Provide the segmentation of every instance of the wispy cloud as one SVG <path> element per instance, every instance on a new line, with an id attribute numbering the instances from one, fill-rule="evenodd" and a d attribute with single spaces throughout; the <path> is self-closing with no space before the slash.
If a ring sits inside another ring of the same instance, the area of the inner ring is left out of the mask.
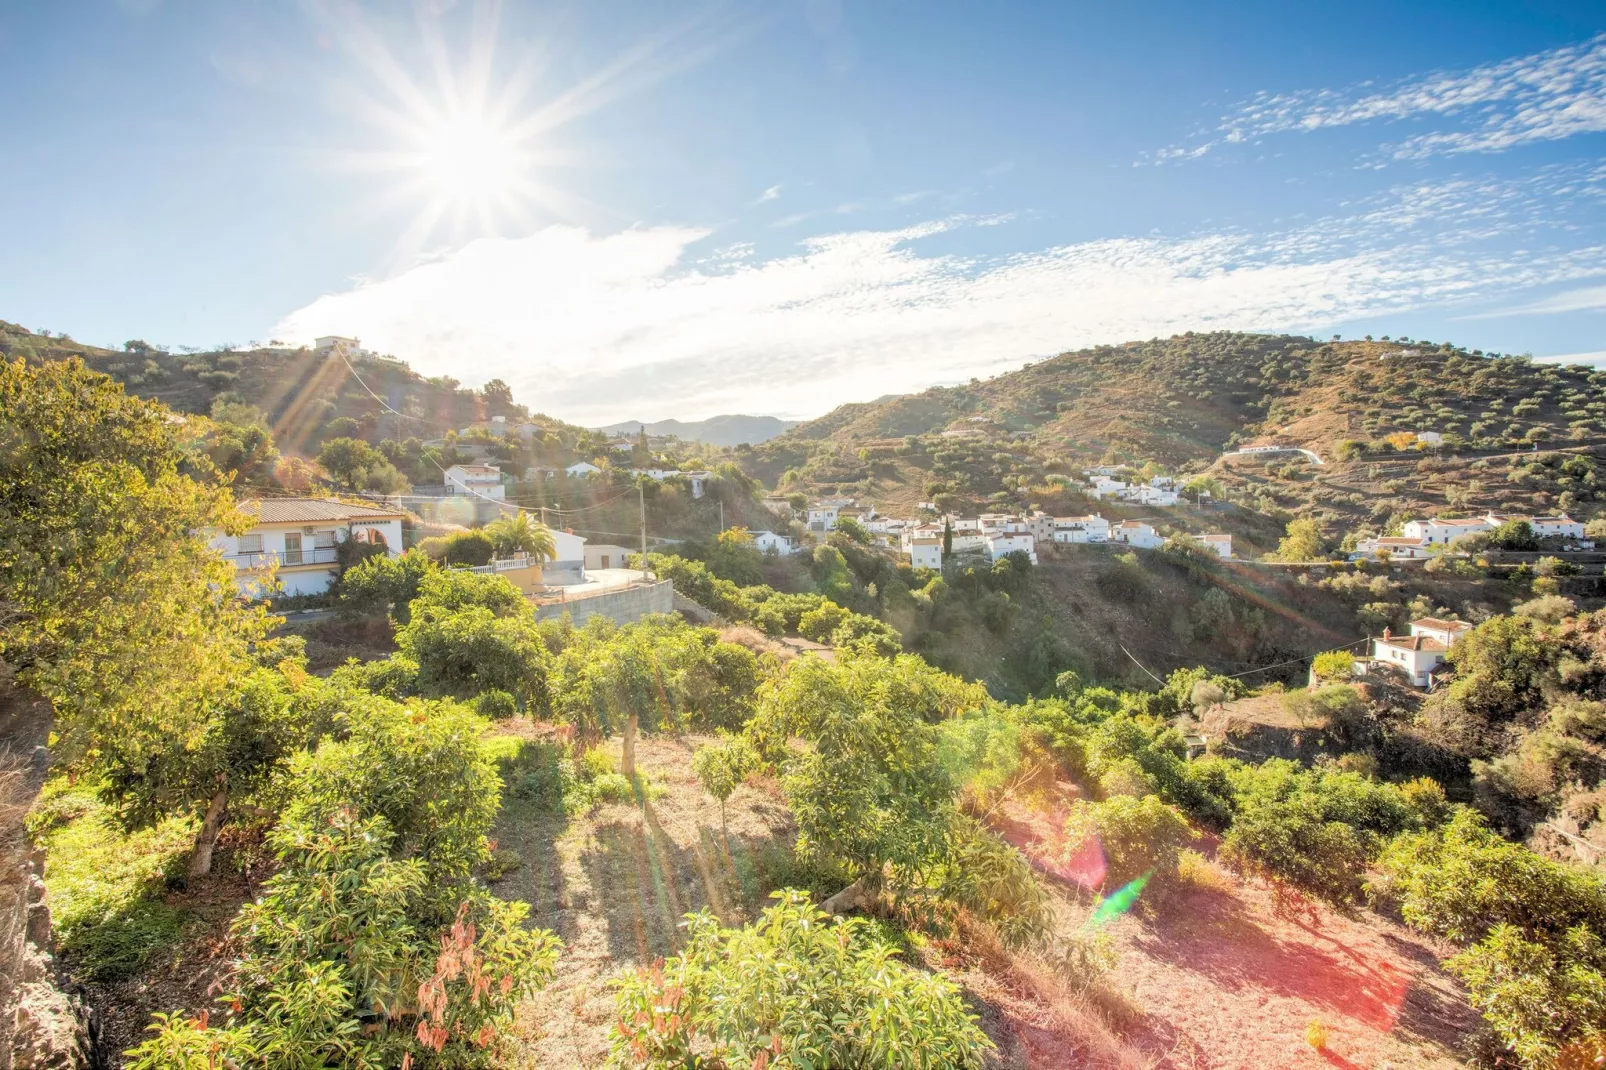
<path id="1" fill-rule="evenodd" d="M 1478 313 L 1464 318 L 1471 319 L 1482 319 L 1529 315 L 1542 315 L 1586 311 L 1606 311 L 1606 285 L 1572 289 L 1505 309 Z"/>
<path id="2" fill-rule="evenodd" d="M 779 183 L 765 189 L 755 201 L 754 203 L 762 203 L 772 201 L 778 199 L 781 194 L 783 186 Z"/>
<path id="3" fill-rule="evenodd" d="M 954 216 L 896 230 L 859 230 L 807 239 L 790 255 L 757 260 L 744 245 L 703 253 L 706 229 L 660 226 L 603 235 L 556 225 L 519 239 L 486 239 L 387 279 L 326 296 L 284 318 L 273 336 L 302 339 L 328 333 L 353 334 L 431 374 L 450 374 L 473 383 L 499 375 L 536 408 L 584 422 L 667 415 L 694 418 L 728 410 L 810 416 L 838 404 L 992 372 L 1068 348 L 1195 329 L 1320 329 L 1362 316 L 1507 299 L 1537 285 L 1580 285 L 1605 275 L 1606 249 L 1575 240 L 1568 249 L 1537 254 L 1520 251 L 1533 209 L 1556 183 L 1578 179 L 1557 173 L 1537 190 L 1531 181 L 1407 186 L 1350 212 L 1280 232 L 1107 239 L 988 257 L 937 254 L 921 239 L 994 221 Z"/>
<path id="4" fill-rule="evenodd" d="M 1369 83 L 1342 89 L 1317 89 L 1278 94 L 1263 93 L 1229 111 L 1218 123 L 1182 145 L 1173 145 L 1154 154 L 1155 161 L 1192 159 L 1225 145 L 1253 142 L 1276 134 L 1303 133 L 1372 122 L 1416 119 L 1439 122 L 1446 127 L 1406 137 L 1384 147 L 1385 155 L 1403 159 L 1472 152 L 1497 152 L 1532 142 L 1555 140 L 1606 130 L 1606 34 L 1585 42 L 1455 72 L 1441 72 L 1410 78 L 1380 90 Z"/>

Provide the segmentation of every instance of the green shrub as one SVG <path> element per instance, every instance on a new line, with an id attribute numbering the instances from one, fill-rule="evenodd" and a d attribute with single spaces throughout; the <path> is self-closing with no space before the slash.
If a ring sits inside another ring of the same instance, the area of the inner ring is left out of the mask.
<path id="1" fill-rule="evenodd" d="M 347 807 L 310 822 L 287 820 L 269 836 L 280 867 L 257 900 L 242 907 L 231 929 L 243 950 L 235 971 L 236 1025 L 207 1031 L 174 1016 L 156 1021 L 154 1035 L 130 1055 L 129 1067 L 144 1070 L 225 1065 L 362 1068 L 410 1063 L 451 1068 L 484 1066 L 489 1047 L 520 1001 L 544 985 L 553 973 L 560 943 L 550 932 L 524 928 L 527 905 L 502 901 L 467 884 L 433 882 L 422 859 L 391 857 L 392 835 L 383 817 L 360 819 Z"/>
<path id="2" fill-rule="evenodd" d="M 1103 883 L 1104 888 L 1118 888 L 1148 873 L 1153 884 L 1163 886 L 1173 882 L 1176 876 L 1180 850 L 1195 840 L 1197 835 L 1178 811 L 1153 794 L 1138 798 L 1121 794 L 1097 803 L 1080 800 L 1073 804 L 1066 826 L 1067 846 L 1077 852 L 1090 842 L 1102 848 L 1106 867 Z"/>
<path id="3" fill-rule="evenodd" d="M 519 711 L 514 697 L 503 690 L 491 689 L 480 694 L 475 703 L 476 710 L 480 715 L 493 720 L 504 720 L 512 717 Z"/>
<path id="4" fill-rule="evenodd" d="M 725 824 L 725 802 L 734 791 L 758 765 L 758 757 L 747 738 L 740 736 L 725 736 L 701 747 L 693 754 L 692 766 L 704 790 L 719 802 L 722 828 Z"/>
<path id="5" fill-rule="evenodd" d="M 635 794 L 630 780 L 620 773 L 610 772 L 596 777 L 591 783 L 591 790 L 595 799 L 602 803 L 623 803 L 635 801 Z"/>
<path id="6" fill-rule="evenodd" d="M 873 939 L 869 922 L 827 917 L 800 892 L 786 892 L 751 927 L 723 930 L 708 912 L 690 915 L 685 948 L 662 964 L 637 970 L 616 982 L 616 1018 L 610 1037 L 615 1063 L 664 1069 L 718 1062 L 733 1066 L 911 1066 L 980 1067 L 992 1044 L 969 1013 L 957 987 L 944 978 L 899 963 L 892 948 Z"/>
<path id="7" fill-rule="evenodd" d="M 1224 840 L 1221 855 L 1223 861 L 1246 874 L 1282 884 L 1341 906 L 1355 902 L 1363 890 L 1362 880 L 1368 859 L 1367 843 L 1353 826 L 1324 818 L 1319 800 L 1308 793 L 1280 801 L 1257 801 L 1238 812 Z"/>
<path id="8" fill-rule="evenodd" d="M 498 805 L 502 785 L 494 763 L 480 743 L 487 723 L 464 706 L 448 702 L 413 702 L 403 705 L 374 696 L 354 700 L 337 719 L 345 738 L 325 740 L 316 751 L 299 754 L 291 765 L 291 800 L 283 815 L 286 823 L 315 827 L 351 810 L 360 819 L 384 817 L 398 852 L 421 862 L 432 880 L 464 877 L 487 855 L 487 834 Z"/>
<path id="9" fill-rule="evenodd" d="M 482 531 L 455 532 L 447 537 L 444 552 L 444 560 L 447 565 L 482 566 L 489 564 L 495 554 L 495 547 L 491 538 Z"/>

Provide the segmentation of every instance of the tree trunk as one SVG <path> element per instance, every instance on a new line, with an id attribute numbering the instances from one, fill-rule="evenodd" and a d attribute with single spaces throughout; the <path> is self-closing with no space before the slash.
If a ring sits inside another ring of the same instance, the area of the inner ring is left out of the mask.
<path id="1" fill-rule="evenodd" d="M 224 773 L 219 778 L 218 788 L 210 801 L 200 830 L 198 834 L 188 873 L 190 879 L 207 876 L 211 872 L 213 853 L 219 834 L 228 798 L 227 777 Z"/>
<path id="2" fill-rule="evenodd" d="M 627 779 L 635 779 L 635 747 L 639 724 L 639 715 L 633 710 L 628 716 L 623 735 L 622 748 L 621 771 Z"/>
<path id="3" fill-rule="evenodd" d="M 866 877 L 862 876 L 851 884 L 823 902 L 820 907 L 826 914 L 840 914 L 855 910 L 864 910 L 872 905 L 872 900 L 865 888 Z"/>

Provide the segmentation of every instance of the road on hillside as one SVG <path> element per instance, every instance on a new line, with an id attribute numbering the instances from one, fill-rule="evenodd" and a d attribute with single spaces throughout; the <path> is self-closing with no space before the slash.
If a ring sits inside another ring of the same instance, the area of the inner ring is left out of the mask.
<path id="1" fill-rule="evenodd" d="M 1267 454 L 1293 452 L 1302 454 L 1317 466 L 1325 464 L 1317 453 L 1309 449 L 1289 446 L 1261 446 L 1241 449 L 1224 453 L 1222 458 L 1237 456 L 1257 456 Z"/>

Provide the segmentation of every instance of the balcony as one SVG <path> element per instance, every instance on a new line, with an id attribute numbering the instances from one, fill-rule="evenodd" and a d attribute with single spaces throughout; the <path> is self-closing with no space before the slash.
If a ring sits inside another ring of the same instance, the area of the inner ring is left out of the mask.
<path id="1" fill-rule="evenodd" d="M 337 547 L 312 547 L 299 550 L 246 552 L 233 555 L 225 555 L 225 559 L 230 561 L 240 570 L 251 571 L 265 569 L 274 565 L 282 567 L 309 565 L 332 565 L 337 562 Z"/>

